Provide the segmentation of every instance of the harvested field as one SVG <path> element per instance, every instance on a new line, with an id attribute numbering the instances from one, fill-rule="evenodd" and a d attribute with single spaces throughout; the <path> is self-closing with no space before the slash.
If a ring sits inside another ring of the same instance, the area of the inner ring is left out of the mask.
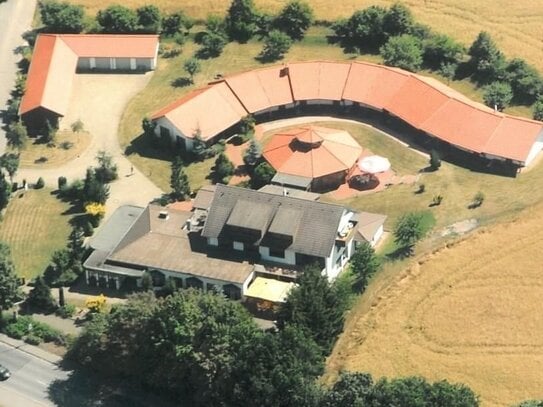
<path id="1" fill-rule="evenodd" d="M 543 28 L 541 21 L 543 14 L 543 2 L 535 0 L 520 0 L 513 2 L 506 0 L 404 0 L 403 2 L 411 8 L 418 20 L 467 44 L 471 43 L 479 31 L 485 30 L 491 33 L 501 47 L 509 57 L 521 56 L 543 70 L 542 48 L 543 44 Z M 397 0 L 344 0 L 337 2 L 329 0 L 309 0 L 308 2 L 313 8 L 317 19 L 330 21 L 351 15 L 355 10 L 372 5 L 388 6 Z M 231 0 L 188 0 L 181 2 L 173 0 L 159 0 L 152 2 L 166 12 L 182 10 L 194 18 L 203 19 L 210 13 L 223 14 L 230 4 Z M 70 2 L 85 5 L 89 14 L 94 15 L 99 10 L 117 2 L 113 0 L 69 0 Z M 257 7 L 268 12 L 276 12 L 288 1 L 284 0 L 254 0 Z M 146 0 L 126 0 L 121 3 L 129 7 L 138 7 L 150 2 Z"/>
<path id="2" fill-rule="evenodd" d="M 327 380 L 331 381 L 340 369 L 370 372 L 377 377 L 390 376 L 421 375 L 432 380 L 445 379 L 465 383 L 481 396 L 482 406 L 507 406 L 525 399 L 543 399 L 543 314 L 540 301 L 543 296 L 542 272 L 543 252 L 540 246 L 543 239 L 543 207 L 539 206 L 525 212 L 513 222 L 483 230 L 466 239 L 413 262 L 411 266 L 403 270 L 398 268 L 385 270 L 372 282 L 367 292 L 353 308 L 345 330 L 328 362 Z"/>
<path id="3" fill-rule="evenodd" d="M 47 189 L 40 190 L 30 190 L 26 192 L 20 191 L 10 201 L 0 227 L 0 240 L 6 242 L 10 247 L 18 275 L 27 278 L 32 278 L 43 272 L 49 262 L 51 255 L 54 251 L 65 247 L 71 229 L 69 223 L 70 215 L 61 215 L 69 209 L 69 205 L 60 201 L 51 195 L 51 191 Z"/>

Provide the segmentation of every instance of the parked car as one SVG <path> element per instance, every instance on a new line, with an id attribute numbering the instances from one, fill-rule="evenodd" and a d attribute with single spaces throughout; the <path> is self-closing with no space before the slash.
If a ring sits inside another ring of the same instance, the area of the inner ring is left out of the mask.
<path id="1" fill-rule="evenodd" d="M 0 364 L 0 380 L 6 380 L 11 376 L 11 372 L 4 366 Z"/>

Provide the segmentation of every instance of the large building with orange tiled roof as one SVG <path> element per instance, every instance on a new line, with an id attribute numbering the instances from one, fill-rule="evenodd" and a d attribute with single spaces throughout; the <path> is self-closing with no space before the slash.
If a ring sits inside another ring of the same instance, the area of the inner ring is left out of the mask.
<path id="1" fill-rule="evenodd" d="M 157 134 L 177 140 L 189 151 L 192 146 L 192 140 L 197 133 L 210 143 L 222 136 L 235 133 L 239 122 L 245 116 L 251 114 L 261 121 L 310 113 L 341 114 L 347 111 L 350 116 L 373 114 L 401 122 L 418 135 L 422 135 L 426 142 L 445 145 L 470 159 L 501 163 L 513 169 L 529 165 L 543 147 L 543 123 L 498 112 L 472 100 L 434 79 L 395 68 L 360 61 L 346 62 L 313 61 L 287 64 L 236 74 L 211 83 L 203 90 L 199 90 L 163 109 L 152 117 L 157 124 Z"/>
<path id="2" fill-rule="evenodd" d="M 41 131 L 48 121 L 53 126 L 57 125 L 59 119 L 65 115 L 68 109 L 74 75 L 76 71 L 91 72 L 115 71 L 119 72 L 134 71 L 146 71 L 155 69 L 157 60 L 158 44 L 158 35 L 63 34 L 39 34 L 36 41 L 28 74 L 26 89 L 20 104 L 19 113 L 25 123 L 32 133 Z"/>

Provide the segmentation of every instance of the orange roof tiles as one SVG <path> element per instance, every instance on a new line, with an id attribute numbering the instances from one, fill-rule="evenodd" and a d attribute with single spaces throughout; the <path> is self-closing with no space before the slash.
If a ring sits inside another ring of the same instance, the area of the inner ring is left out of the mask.
<path id="1" fill-rule="evenodd" d="M 437 138 L 467 150 L 522 162 L 526 161 L 537 138 L 543 135 L 543 123 L 526 120 L 502 114 L 470 99 L 433 78 L 422 76 L 398 69 L 359 61 L 350 63 L 317 61 L 297 63 L 274 67 L 261 69 L 236 75 L 209 85 L 213 87 L 222 87 L 226 83 L 236 99 L 250 114 L 273 107 L 301 101 L 314 100 L 353 101 L 378 110 L 385 110 L 417 128 Z M 221 113 L 203 104 L 199 109 L 193 106 L 188 111 L 201 122 L 209 122 L 209 138 L 217 134 L 233 124 L 234 115 L 226 120 Z M 192 116 L 180 115 L 173 124 L 182 129 L 184 120 L 194 121 Z M 270 147 L 282 142 L 272 140 L 268 153 L 272 159 L 283 159 Z M 196 97 L 190 97 L 185 102 L 176 104 L 178 109 L 182 104 L 196 105 Z M 209 99 L 209 103 L 220 106 L 222 102 Z"/>
<path id="2" fill-rule="evenodd" d="M 181 131 L 186 138 L 193 138 L 195 134 L 199 129 L 202 139 L 207 140 L 215 136 L 241 120 L 248 113 L 225 82 L 221 82 L 210 86 L 202 91 L 197 91 L 189 95 L 183 103 L 175 102 L 153 116 L 154 120 L 164 116 Z"/>
<path id="3" fill-rule="evenodd" d="M 80 57 L 100 57 L 133 58 L 154 58 L 158 49 L 158 35 L 129 35 L 107 34 L 94 34 L 90 35 L 78 34 L 62 34 L 61 39 Z"/>
<path id="4" fill-rule="evenodd" d="M 71 88 L 79 57 L 137 57 L 155 58 L 158 47 L 158 35 L 126 35 L 40 34 L 37 38 L 28 75 L 26 90 L 21 101 L 19 113 L 24 114 L 39 107 L 48 109 L 62 116 L 67 112 L 71 92 Z"/>
<path id="5" fill-rule="evenodd" d="M 313 126 L 285 130 L 274 135 L 263 151 L 263 156 L 278 172 L 293 175 L 311 178 L 317 178 L 349 169 L 355 164 L 360 156 L 362 149 L 350 135 L 344 131 Z"/>
<path id="6" fill-rule="evenodd" d="M 279 66 L 268 68 L 246 72 L 226 78 L 226 82 L 247 110 L 248 112 L 253 113 L 276 106 L 286 105 L 294 102 L 293 101 L 288 75 L 284 67 Z"/>
<path id="7" fill-rule="evenodd" d="M 351 65 L 350 63 L 332 62 L 302 62 L 288 64 L 288 68 L 294 99 L 298 101 L 303 100 L 331 100 L 340 101 L 342 98 L 343 91 L 349 72 Z"/>

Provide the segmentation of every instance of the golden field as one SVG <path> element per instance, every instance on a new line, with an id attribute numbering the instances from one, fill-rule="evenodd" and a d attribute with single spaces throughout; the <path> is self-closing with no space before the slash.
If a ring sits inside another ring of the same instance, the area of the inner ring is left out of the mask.
<path id="1" fill-rule="evenodd" d="M 426 24 L 439 31 L 450 35 L 466 44 L 471 43 L 479 31 L 485 30 L 491 33 L 494 38 L 509 57 L 519 56 L 526 59 L 543 71 L 543 26 L 541 22 L 543 18 L 543 2 L 536 0 L 404 0 L 403 2 L 411 8 L 418 21 Z M 156 5 L 166 12 L 183 10 L 192 17 L 203 19 L 210 13 L 223 14 L 230 4 L 230 0 L 186 0 L 182 2 L 175 0 L 126 0 L 121 3 L 129 8 L 151 3 Z M 372 5 L 388 6 L 396 0 L 343 0 L 339 1 L 323 0 L 308 0 L 314 11 L 317 19 L 330 21 L 351 15 L 355 10 Z M 99 10 L 117 2 L 113 0 L 68 0 L 72 3 L 84 5 L 89 14 L 93 15 Z M 258 8 L 270 12 L 277 12 L 288 0 L 254 0 Z"/>
<path id="2" fill-rule="evenodd" d="M 543 295 L 543 251 L 540 246 L 543 239 L 543 207 L 540 205 L 522 213 L 522 217 L 509 223 L 478 231 L 472 236 L 414 261 L 407 269 L 390 268 L 377 276 L 352 310 L 345 329 L 328 361 L 327 380 L 331 382 L 339 370 L 368 371 L 376 377 L 389 376 L 421 375 L 431 380 L 445 379 L 466 384 L 481 396 L 481 406 L 508 406 L 526 399 L 543 399 L 543 316 L 541 299 Z"/>

